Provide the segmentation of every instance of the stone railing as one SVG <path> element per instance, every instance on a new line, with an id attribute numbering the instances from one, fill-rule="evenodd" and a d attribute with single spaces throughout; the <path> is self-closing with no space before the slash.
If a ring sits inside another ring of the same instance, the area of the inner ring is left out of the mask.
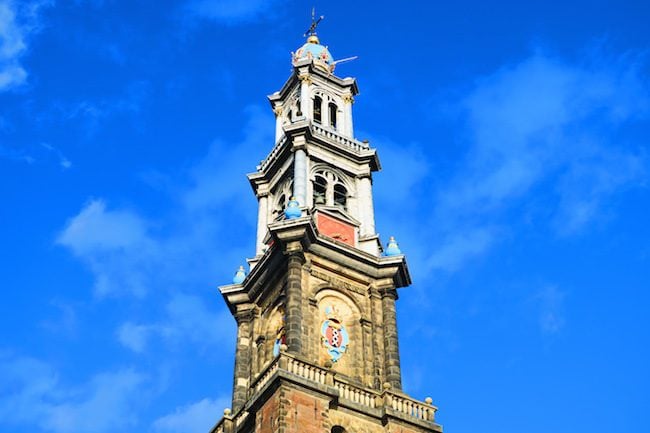
<path id="1" fill-rule="evenodd" d="M 323 127 L 316 124 L 312 124 L 312 131 L 316 134 L 324 137 L 332 141 L 341 146 L 352 150 L 358 153 L 369 149 L 369 145 L 365 143 L 346 137 L 332 130 Z"/>
<path id="2" fill-rule="evenodd" d="M 384 397 L 385 401 L 385 406 L 395 411 L 411 417 L 426 421 L 434 421 L 436 408 L 430 404 L 420 402 L 402 395 L 397 395 L 391 392 L 386 392 Z"/>
<path id="3" fill-rule="evenodd" d="M 317 366 L 301 360 L 295 356 L 283 351 L 279 356 L 275 358 L 257 378 L 253 383 L 251 389 L 253 394 L 257 394 L 280 373 L 284 372 L 322 386 L 333 387 L 338 393 L 338 397 L 342 403 L 349 402 L 373 410 L 381 410 L 408 418 L 413 418 L 421 421 L 434 422 L 437 408 L 431 404 L 431 400 L 427 398 L 425 403 L 415 400 L 403 394 L 394 392 L 389 389 L 378 391 L 354 385 L 345 380 L 336 378 L 336 373 L 330 369 Z M 248 413 L 240 412 L 235 419 L 235 423 L 241 422 Z M 221 433 L 224 431 L 216 429 L 212 433 Z"/>
<path id="4" fill-rule="evenodd" d="M 346 148 L 358 153 L 369 150 L 370 148 L 368 144 L 342 135 L 335 131 L 316 124 L 311 124 L 311 129 L 313 134 L 318 135 L 327 139 L 344 148 Z M 283 135 L 273 148 L 267 157 L 257 166 L 257 170 L 262 171 L 266 170 L 278 157 L 287 140 L 287 136 Z"/>
<path id="5" fill-rule="evenodd" d="M 328 372 L 327 370 L 301 361 L 295 358 L 289 357 L 287 360 L 287 366 L 286 368 L 288 372 L 308 380 L 316 382 L 323 385 L 326 383 L 326 379 Z"/>
<path id="6" fill-rule="evenodd" d="M 225 433 L 226 429 L 225 430 L 225 425 L 229 420 L 230 411 L 231 410 L 227 409 L 224 412 L 224 418 L 221 419 L 210 431 L 210 433 Z"/>
<path id="7" fill-rule="evenodd" d="M 254 392 L 259 392 L 269 381 L 275 374 L 279 368 L 278 359 L 276 358 L 268 368 L 261 376 L 259 376 L 257 380 L 254 384 Z"/>
<path id="8" fill-rule="evenodd" d="M 334 386 L 339 392 L 339 397 L 345 400 L 348 400 L 355 403 L 372 408 L 376 408 L 379 396 L 370 392 L 341 381 L 334 379 Z"/>
<path id="9" fill-rule="evenodd" d="M 259 164 L 257 168 L 259 171 L 263 171 L 267 168 L 278 158 L 280 151 L 287 140 L 287 136 L 283 136 L 280 140 L 274 147 L 266 158 Z"/>

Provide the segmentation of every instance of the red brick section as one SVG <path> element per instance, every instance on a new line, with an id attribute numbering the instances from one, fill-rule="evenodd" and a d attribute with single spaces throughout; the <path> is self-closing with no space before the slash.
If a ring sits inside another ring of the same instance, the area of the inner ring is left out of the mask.
<path id="1" fill-rule="evenodd" d="M 280 399 L 279 392 L 277 392 L 270 398 L 269 398 L 256 414 L 255 431 L 257 433 L 272 433 L 278 431 L 280 412 Z"/>
<path id="2" fill-rule="evenodd" d="M 317 226 L 319 233 L 355 247 L 355 232 L 353 226 L 323 214 L 319 213 L 317 215 Z"/>

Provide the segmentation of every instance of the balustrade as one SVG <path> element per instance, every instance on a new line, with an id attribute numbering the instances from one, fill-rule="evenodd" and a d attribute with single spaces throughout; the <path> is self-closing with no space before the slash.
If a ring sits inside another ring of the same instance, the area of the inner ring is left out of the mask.
<path id="1" fill-rule="evenodd" d="M 436 407 L 429 404 L 430 400 L 425 403 L 410 398 L 402 394 L 397 394 L 389 391 L 379 392 L 359 387 L 333 377 L 331 371 L 302 361 L 289 354 L 283 352 L 276 358 L 256 380 L 253 384 L 254 391 L 259 392 L 281 370 L 304 379 L 323 385 L 330 384 L 338 391 L 340 399 L 373 409 L 380 408 L 389 409 L 406 416 L 429 422 L 434 422 Z M 240 413 L 236 419 L 236 423 L 243 421 L 245 415 Z M 213 433 L 219 433 L 223 432 L 217 427 Z"/>
<path id="2" fill-rule="evenodd" d="M 412 417 L 427 421 L 434 421 L 436 408 L 433 406 L 402 396 L 391 393 L 386 393 L 386 406 L 393 409 L 393 410 Z"/>
<path id="3" fill-rule="evenodd" d="M 344 147 L 351 149 L 356 152 L 361 152 L 369 149 L 369 146 L 366 144 L 350 138 L 344 136 L 334 131 L 315 124 L 312 124 L 312 131 L 317 134 L 325 137 Z"/>

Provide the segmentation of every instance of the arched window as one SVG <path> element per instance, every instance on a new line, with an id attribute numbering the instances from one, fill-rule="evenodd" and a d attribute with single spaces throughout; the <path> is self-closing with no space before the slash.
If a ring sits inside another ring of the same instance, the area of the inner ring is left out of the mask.
<path id="1" fill-rule="evenodd" d="M 336 425 L 337 426 L 333 426 L 331 430 L 331 433 L 346 433 L 346 431 L 342 426 Z"/>
<path id="2" fill-rule="evenodd" d="M 322 98 L 318 96 L 315 96 L 313 102 L 313 118 L 314 122 L 319 123 L 321 123 L 322 119 L 322 115 L 321 111 L 322 105 Z"/>
<path id="3" fill-rule="evenodd" d="M 326 204 L 327 180 L 323 177 L 318 175 L 314 177 L 313 186 L 313 205 L 319 205 Z"/>
<path id="4" fill-rule="evenodd" d="M 331 127 L 335 129 L 336 129 L 337 123 L 337 105 L 332 102 L 331 101 L 328 105 L 329 111 L 329 122 Z"/>
<path id="5" fill-rule="evenodd" d="M 347 201 L 347 191 L 345 187 L 341 184 L 336 184 L 334 187 L 334 204 L 343 208 L 344 209 L 346 209 Z"/>

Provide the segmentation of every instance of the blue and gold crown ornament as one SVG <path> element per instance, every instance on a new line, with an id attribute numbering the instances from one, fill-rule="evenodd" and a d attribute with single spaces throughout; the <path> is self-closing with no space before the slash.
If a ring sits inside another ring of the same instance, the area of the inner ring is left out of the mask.
<path id="1" fill-rule="evenodd" d="M 387 245 L 386 249 L 384 253 L 385 256 L 394 256 L 401 255 L 402 253 L 394 237 L 392 236 L 391 236 Z"/>
<path id="2" fill-rule="evenodd" d="M 302 211 L 299 206 L 299 204 L 295 197 L 292 196 L 287 204 L 286 208 L 285 208 L 284 212 L 286 219 L 294 219 L 298 218 L 302 216 Z"/>

